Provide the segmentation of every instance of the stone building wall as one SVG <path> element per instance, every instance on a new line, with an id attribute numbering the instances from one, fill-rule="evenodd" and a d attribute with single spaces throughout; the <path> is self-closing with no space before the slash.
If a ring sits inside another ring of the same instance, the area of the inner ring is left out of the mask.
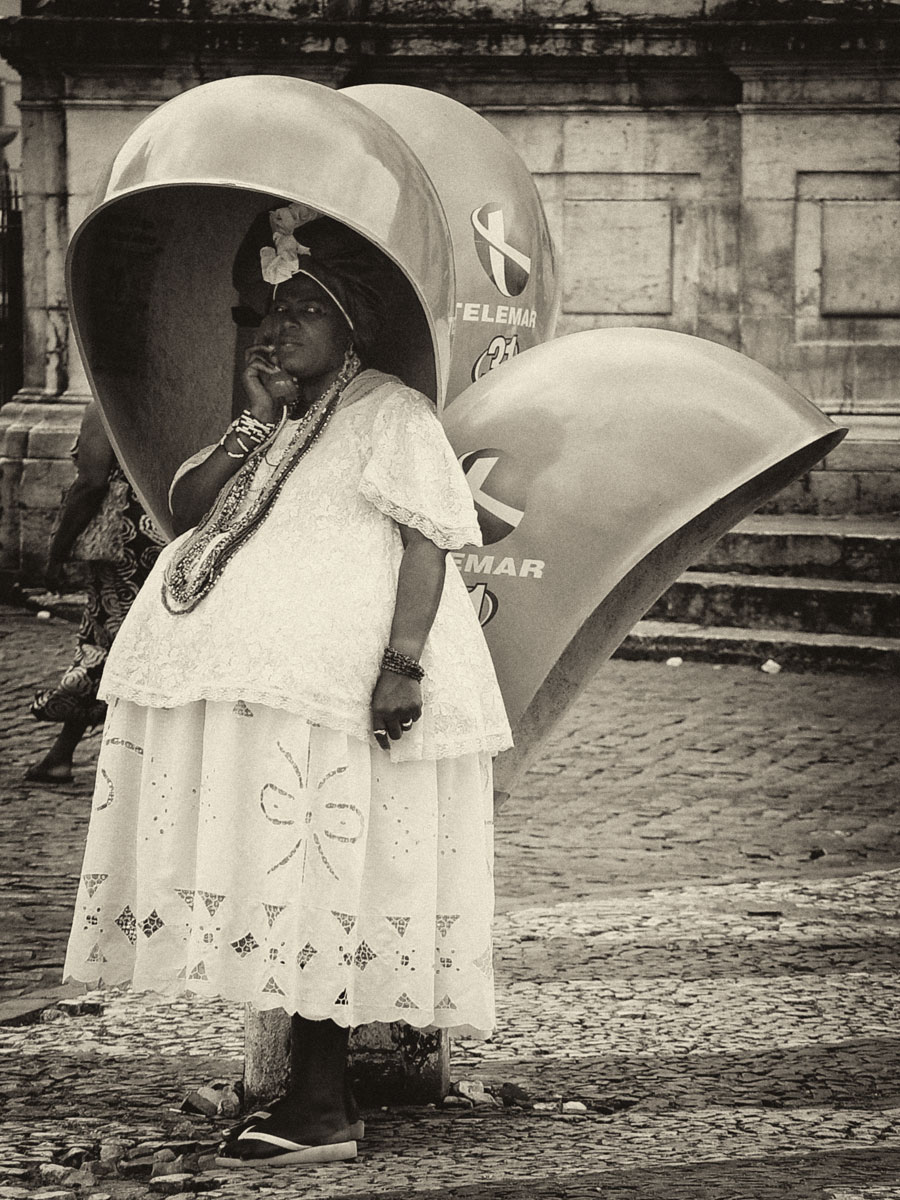
<path id="1" fill-rule="evenodd" d="M 65 456 L 88 392 L 69 335 L 63 283 L 64 250 L 107 156 L 152 107 L 182 90 L 212 78 L 255 71 L 303 76 L 331 86 L 392 81 L 438 88 L 480 111 L 516 144 L 537 179 L 564 264 L 564 306 L 560 333 L 597 326 L 654 325 L 694 333 L 740 349 L 779 373 L 852 429 L 851 437 L 825 463 L 775 501 L 782 510 L 832 514 L 897 510 L 900 469 L 900 0 L 616 0 L 609 5 L 579 0 L 214 0 L 24 0 L 22 17 L 0 24 L 0 50 L 21 73 L 27 270 L 27 379 L 22 394 L 0 412 L 1 489 L 0 566 L 34 568 L 70 468 Z"/>

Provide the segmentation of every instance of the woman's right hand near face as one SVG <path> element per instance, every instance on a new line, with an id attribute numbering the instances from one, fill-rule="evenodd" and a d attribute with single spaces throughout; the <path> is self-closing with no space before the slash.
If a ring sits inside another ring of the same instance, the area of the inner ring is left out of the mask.
<path id="1" fill-rule="evenodd" d="M 250 346 L 245 352 L 245 368 L 242 374 L 242 380 L 249 408 L 253 415 L 263 422 L 270 423 L 277 421 L 281 414 L 282 403 L 270 394 L 265 385 L 265 381 L 280 371 L 279 367 L 274 362 L 272 346 L 260 343 Z"/>

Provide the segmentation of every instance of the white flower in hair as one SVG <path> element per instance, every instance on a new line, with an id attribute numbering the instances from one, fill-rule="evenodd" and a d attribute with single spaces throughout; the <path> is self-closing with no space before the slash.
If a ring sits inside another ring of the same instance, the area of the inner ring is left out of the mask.
<path id="1" fill-rule="evenodd" d="M 294 203 L 269 211 L 269 217 L 270 225 L 273 235 L 282 234 L 292 234 L 296 228 L 318 218 L 320 214 L 314 208 L 298 203 Z"/>
<path id="2" fill-rule="evenodd" d="M 269 283 L 275 285 L 289 280 L 299 269 L 299 258 L 303 255 L 310 255 L 310 248 L 295 240 L 294 230 L 321 215 L 316 210 L 298 203 L 292 204 L 270 211 L 269 217 L 274 247 L 261 247 L 260 256 L 262 278 Z"/>

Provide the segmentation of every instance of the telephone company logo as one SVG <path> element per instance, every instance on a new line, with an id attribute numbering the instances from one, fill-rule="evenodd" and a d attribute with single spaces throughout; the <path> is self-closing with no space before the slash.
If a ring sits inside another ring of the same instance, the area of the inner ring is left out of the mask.
<path id="1" fill-rule="evenodd" d="M 520 295 L 527 285 L 532 267 L 532 259 L 520 249 L 512 245 L 507 239 L 505 218 L 501 205 L 490 201 L 471 213 L 471 222 L 474 230 L 475 246 L 481 265 L 502 295 L 510 298 Z"/>
<path id="2" fill-rule="evenodd" d="M 498 449 L 487 448 L 463 454 L 460 461 L 473 497 L 484 544 L 488 545 L 500 541 L 516 529 L 524 516 L 525 502 L 525 490 L 518 464 L 512 456 Z"/>
<path id="3" fill-rule="evenodd" d="M 501 542 L 517 529 L 525 515 L 527 486 L 522 465 L 511 453 L 495 448 L 484 448 L 462 454 L 458 457 L 471 491 L 482 535 L 483 548 Z M 497 615 L 500 605 L 497 593 L 488 586 L 488 577 L 506 577 L 520 581 L 543 580 L 546 564 L 544 560 L 517 556 L 515 551 L 491 553 L 480 549 L 452 551 L 451 556 L 464 576 L 486 576 L 466 585 L 480 623 L 485 626 Z"/>

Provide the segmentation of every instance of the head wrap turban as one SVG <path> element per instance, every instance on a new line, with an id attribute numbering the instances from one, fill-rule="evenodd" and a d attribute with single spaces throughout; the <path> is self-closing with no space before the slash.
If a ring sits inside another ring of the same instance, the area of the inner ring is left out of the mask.
<path id="1" fill-rule="evenodd" d="M 285 279 L 298 270 L 318 282 L 334 299 L 349 321 L 357 351 L 364 362 L 372 360 L 381 330 L 385 301 L 398 285 L 399 272 L 389 259 L 362 236 L 328 217 L 316 217 L 299 225 L 293 232 L 301 252 L 296 269 L 289 265 L 280 272 Z M 264 211 L 253 221 L 236 254 L 233 265 L 233 282 L 240 299 L 240 306 L 234 310 L 235 320 L 242 325 L 258 325 L 269 305 L 275 286 L 262 278 L 260 251 L 268 252 L 270 260 L 276 257 L 290 263 L 290 258 L 275 252 L 272 221 L 269 211 Z"/>

